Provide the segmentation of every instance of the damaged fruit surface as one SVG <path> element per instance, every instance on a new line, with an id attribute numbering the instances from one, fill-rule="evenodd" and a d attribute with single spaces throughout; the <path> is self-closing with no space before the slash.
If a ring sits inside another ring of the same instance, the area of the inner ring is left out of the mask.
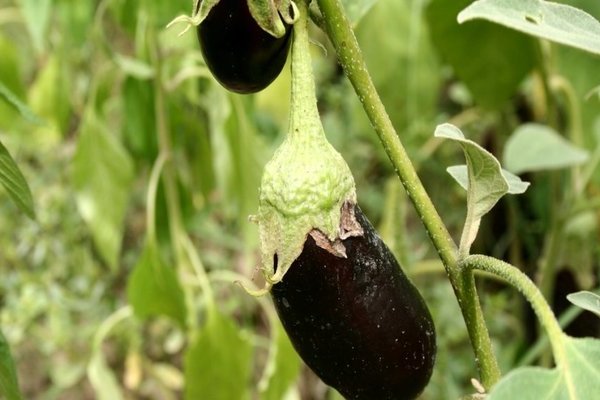
<path id="1" fill-rule="evenodd" d="M 279 316 L 296 350 L 311 369 L 327 384 L 335 388 L 348 399 L 359 400 L 413 399 L 422 391 L 430 379 L 436 354 L 435 330 L 429 310 L 417 290 L 403 273 L 395 258 L 357 206 L 354 213 L 364 235 L 342 240 L 347 257 L 335 256 L 317 245 L 312 235 L 308 237 L 302 252 L 292 265 L 283 280 L 273 286 L 271 292 Z"/>

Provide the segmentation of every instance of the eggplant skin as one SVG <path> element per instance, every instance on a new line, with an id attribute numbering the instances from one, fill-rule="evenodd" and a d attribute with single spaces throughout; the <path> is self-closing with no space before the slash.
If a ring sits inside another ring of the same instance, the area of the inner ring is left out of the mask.
<path id="1" fill-rule="evenodd" d="M 309 234 L 300 257 L 294 262 L 282 281 L 274 285 L 271 292 L 277 312 L 293 345 L 306 364 L 327 384 L 338 390 L 345 398 L 353 400 L 387 400 L 413 399 L 421 393 L 431 377 L 436 353 L 435 328 L 429 311 L 422 297 L 402 271 L 397 261 L 357 205 L 355 211 L 356 218 L 364 230 L 364 235 L 343 240 L 348 258 L 337 257 L 317 246 Z"/>
<path id="2" fill-rule="evenodd" d="M 197 35 L 205 62 L 213 75 L 222 86 L 231 91 L 243 94 L 254 93 L 262 90 L 268 86 L 280 73 L 285 64 L 290 47 L 292 30 L 290 25 L 285 24 L 286 34 L 280 38 L 275 38 L 263 30 L 254 19 L 250 12 L 247 0 L 220 0 L 210 11 L 205 19 L 197 28 Z"/>

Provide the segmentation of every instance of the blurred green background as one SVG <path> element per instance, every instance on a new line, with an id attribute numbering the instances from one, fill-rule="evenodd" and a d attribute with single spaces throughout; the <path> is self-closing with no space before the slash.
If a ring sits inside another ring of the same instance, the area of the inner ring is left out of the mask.
<path id="1" fill-rule="evenodd" d="M 286 133 L 289 102 L 289 68 L 264 92 L 247 97 L 228 93 L 211 78 L 203 62 L 193 30 L 179 36 L 182 27 L 164 28 L 174 17 L 191 11 L 191 1 L 109 0 L 0 0 L 0 82 L 42 121 L 29 119 L 0 96 L 0 140 L 12 155 L 29 183 L 35 204 L 36 220 L 27 218 L 0 189 L 0 327 L 10 345 L 25 399 L 339 399 L 301 364 L 279 326 L 268 297 L 257 301 L 232 284 L 233 280 L 252 277 L 259 260 L 257 227 L 247 220 L 256 211 L 261 170 Z M 541 264 L 552 271 L 544 289 L 559 315 L 572 312 L 564 298 L 567 293 L 597 288 L 600 265 L 600 57 L 536 40 L 484 21 L 457 26 L 456 16 L 469 0 L 346 0 L 370 72 L 394 124 L 436 206 L 457 241 L 465 214 L 465 193 L 444 170 L 463 161 L 459 148 L 432 138 L 435 125 L 450 121 L 501 159 L 509 135 L 525 123 L 547 124 L 588 156 L 584 163 L 570 167 L 527 172 L 522 178 L 533 182 L 526 195 L 505 197 L 485 219 L 473 250 L 508 260 L 535 278 Z M 469 379 L 478 376 L 464 323 L 442 267 L 352 89 L 344 77 L 325 34 L 313 27 L 313 52 L 320 110 L 328 138 L 346 159 L 356 179 L 359 202 L 426 299 L 436 322 L 439 350 L 434 375 L 422 399 L 454 399 L 474 391 Z M 530 309 L 516 292 L 499 281 L 479 278 L 480 295 L 495 350 L 503 372 L 523 363 L 548 363 L 548 349 L 532 350 L 540 338 Z M 599 322 L 584 314 L 569 323 L 566 331 L 575 336 L 600 336 Z M 562 1 L 600 18 L 600 3 L 596 0 Z M 162 165 L 162 180 L 151 176 L 159 158 Z"/>

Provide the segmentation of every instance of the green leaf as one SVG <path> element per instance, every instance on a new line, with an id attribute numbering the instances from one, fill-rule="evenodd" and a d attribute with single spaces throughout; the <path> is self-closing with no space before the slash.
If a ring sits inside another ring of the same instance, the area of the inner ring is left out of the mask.
<path id="1" fill-rule="evenodd" d="M 563 168 L 578 165 L 584 163 L 588 158 L 588 153 L 584 150 L 578 148 L 573 145 L 548 126 L 534 123 L 530 123 L 519 126 L 506 142 L 504 153 L 504 166 L 515 174 L 526 172 Z"/>
<path id="2" fill-rule="evenodd" d="M 564 335 L 563 339 L 565 362 L 561 366 L 551 370 L 535 367 L 525 367 L 514 370 L 502 378 L 500 382 L 495 385 L 487 398 L 489 400 L 567 400 L 588 400 L 595 397 L 600 391 L 600 340 L 588 338 L 576 339 Z"/>
<path id="3" fill-rule="evenodd" d="M 343 6 L 349 21 L 351 22 L 352 26 L 356 26 L 360 21 L 370 10 L 375 4 L 379 0 L 342 0 Z"/>
<path id="4" fill-rule="evenodd" d="M 507 175 L 503 173 L 499 162 L 492 154 L 474 142 L 466 139 L 460 129 L 450 124 L 442 124 L 436 128 L 434 136 L 457 141 L 463 149 L 467 164 L 467 174 L 458 167 L 451 167 L 448 171 L 463 187 L 467 187 L 467 213 L 459 250 L 461 258 L 467 256 L 471 245 L 475 239 L 478 231 L 481 219 L 496 204 L 500 198 L 511 191 L 518 193 L 526 189 L 525 184 L 516 177 Z M 509 185 L 509 179 L 513 185 Z"/>
<path id="5" fill-rule="evenodd" d="M 579 291 L 579 292 L 568 294 L 567 298 L 570 302 L 583 309 L 591 312 L 595 314 L 600 317 L 600 297 L 598 294 L 587 291 Z"/>
<path id="6" fill-rule="evenodd" d="M 458 16 L 459 23 L 475 19 L 485 19 L 534 36 L 570 46 L 596 54 L 600 54 L 600 22 L 587 13 L 572 6 L 539 0 L 478 0 L 462 11 Z"/>
<path id="7" fill-rule="evenodd" d="M 126 74 L 141 80 L 153 78 L 155 72 L 153 68 L 142 60 L 130 57 L 116 53 L 115 56 L 115 62 Z"/>
<path id="8" fill-rule="evenodd" d="M 456 20 L 459 11 L 471 3 L 471 0 L 432 0 L 426 10 L 426 16 L 432 40 L 442 58 L 451 65 L 456 74 L 466 85 L 478 103 L 487 108 L 496 109 L 502 107 L 517 90 L 520 83 L 535 65 L 535 44 L 533 40 L 523 35 L 500 26 L 481 21 L 459 26 Z"/>
<path id="9" fill-rule="evenodd" d="M 123 222 L 133 176 L 133 168 L 131 159 L 122 146 L 110 133 L 93 111 L 89 110 L 84 116 L 76 152 L 74 157 L 72 178 L 76 193 L 77 206 L 81 215 L 90 228 L 94 242 L 103 258 L 112 268 L 116 268 L 121 245 L 123 230 Z"/>
<path id="10" fill-rule="evenodd" d="M 36 135 L 41 137 L 44 141 L 58 144 L 62 136 L 66 134 L 69 126 L 71 107 L 70 99 L 71 95 L 70 90 L 72 83 L 69 79 L 68 65 L 65 59 L 60 58 L 57 54 L 53 54 L 48 57 L 36 76 L 35 80 L 29 88 L 28 93 L 28 103 L 35 114 L 46 120 L 49 124 L 39 127 Z"/>
<path id="11" fill-rule="evenodd" d="M 45 41 L 47 37 L 47 29 L 50 15 L 52 8 L 52 0 L 21 0 L 21 7 L 25 22 L 32 39 L 33 44 L 35 49 L 38 53 L 42 53 L 45 47 Z"/>
<path id="12" fill-rule="evenodd" d="M 35 211 L 31 191 L 23 175 L 7 150 L 0 141 L 0 183 L 4 186 L 13 202 L 32 219 L 35 219 Z"/>
<path id="13" fill-rule="evenodd" d="M 473 210 L 473 217 L 480 218 L 488 212 L 497 202 L 500 198 L 508 192 L 509 186 L 501 171 L 500 163 L 493 155 L 473 141 L 466 139 L 460 129 L 450 124 L 442 124 L 437 127 L 434 136 L 453 140 L 459 143 L 463 149 L 467 163 L 468 169 L 468 208 Z"/>
<path id="14" fill-rule="evenodd" d="M 2 332 L 0 330 L 0 398 L 6 398 L 6 400 L 21 400 L 22 396 L 19 387 L 16 369 L 7 341 Z"/>
<path id="15" fill-rule="evenodd" d="M 248 397 L 247 392 L 251 371 L 252 348 L 249 342 L 240 336 L 240 332 L 235 323 L 215 310 L 210 316 L 206 324 L 188 349 L 184 360 L 185 388 L 184 399 L 189 400 L 205 399 L 218 400 L 224 400 L 243 399 Z"/>
<path id="16" fill-rule="evenodd" d="M 501 169 L 502 174 L 509 186 L 507 193 L 510 194 L 521 194 L 526 191 L 530 184 L 529 182 L 524 182 L 517 176 L 508 171 Z M 458 165 L 456 166 L 452 166 L 447 168 L 447 172 L 456 180 L 463 189 L 468 190 L 468 169 L 466 165 Z"/>
<path id="17" fill-rule="evenodd" d="M 100 347 L 93 351 L 92 356 L 87 368 L 87 374 L 98 400 L 123 400 L 123 395 L 120 386 L 112 371 L 108 368 Z"/>
<path id="18" fill-rule="evenodd" d="M 23 118 L 32 123 L 38 124 L 42 124 L 45 122 L 39 117 L 24 103 L 8 88 L 0 81 L 0 97 L 5 98 L 6 102 L 12 106 L 20 113 Z"/>
<path id="19" fill-rule="evenodd" d="M 187 314 L 184 293 L 174 269 L 163 264 L 155 245 L 151 243 L 147 243 L 128 281 L 127 292 L 128 301 L 132 306 L 136 315 L 141 318 L 152 316 L 164 315 L 170 317 L 181 325 L 181 327 L 185 327 Z"/>
<path id="20" fill-rule="evenodd" d="M 263 400 L 279 400 L 284 398 L 290 387 L 296 380 L 300 371 L 301 362 L 288 337 L 281 324 L 277 320 L 277 335 L 276 354 L 273 366 L 273 373 L 267 383 L 266 390 L 261 389 L 262 393 L 260 398 Z"/>

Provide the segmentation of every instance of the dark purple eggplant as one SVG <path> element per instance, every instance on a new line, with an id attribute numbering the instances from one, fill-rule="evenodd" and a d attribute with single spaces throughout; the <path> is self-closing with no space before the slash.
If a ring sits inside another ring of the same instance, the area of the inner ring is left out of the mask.
<path id="1" fill-rule="evenodd" d="M 291 25 L 285 25 L 286 32 L 282 37 L 276 38 L 262 29 L 251 14 L 249 8 L 247 0 L 220 0 L 210 11 L 205 19 L 197 28 L 197 34 L 203 56 L 208 67 L 220 84 L 231 91 L 244 94 L 257 92 L 267 87 L 280 73 L 286 61 L 291 41 Z"/>
<path id="2" fill-rule="evenodd" d="M 335 388 L 347 399 L 360 400 L 413 399 L 421 393 L 431 376 L 436 354 L 435 328 L 430 313 L 422 297 L 402 271 L 397 261 L 357 205 L 355 215 L 364 232 L 362 236 L 347 238 L 342 242 L 346 249 L 347 258 L 338 257 L 318 246 L 309 234 L 300 257 L 296 259 L 282 281 L 274 285 L 271 291 L 279 317 L 296 350 L 308 366 L 327 384 Z"/>

